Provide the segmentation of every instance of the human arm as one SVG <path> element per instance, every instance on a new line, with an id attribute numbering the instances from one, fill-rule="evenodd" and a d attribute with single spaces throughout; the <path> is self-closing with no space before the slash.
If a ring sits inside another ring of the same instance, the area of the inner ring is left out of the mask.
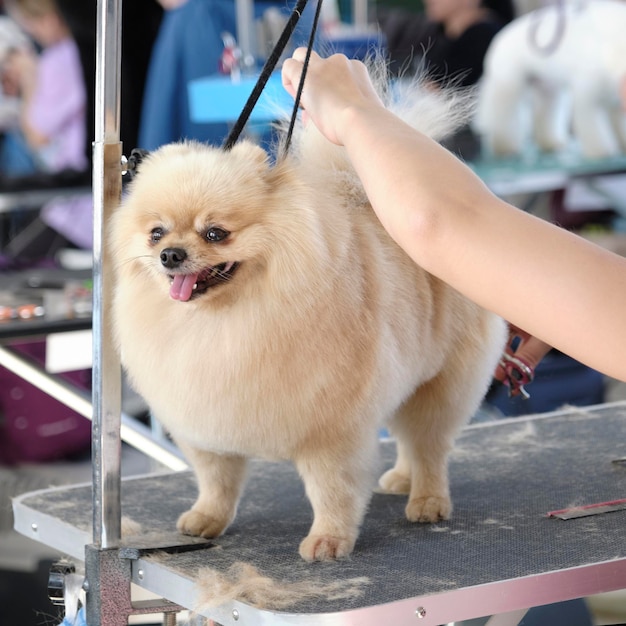
<path id="1" fill-rule="evenodd" d="M 626 381 L 626 260 L 541 219 L 517 209 L 495 196 L 469 168 L 437 143 L 411 128 L 381 105 L 362 63 L 337 55 L 324 60 L 313 53 L 301 101 L 303 108 L 329 140 L 345 147 L 383 226 L 416 263 L 480 304 L 548 344 L 609 375 Z M 300 48 L 283 65 L 283 84 L 293 96 L 301 73 L 304 51 Z"/>

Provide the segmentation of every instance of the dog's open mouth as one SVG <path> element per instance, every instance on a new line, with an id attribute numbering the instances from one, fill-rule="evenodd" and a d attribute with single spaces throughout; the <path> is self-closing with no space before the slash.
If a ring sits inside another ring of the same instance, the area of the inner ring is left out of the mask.
<path id="1" fill-rule="evenodd" d="M 229 281 L 239 266 L 238 262 L 225 262 L 220 264 L 206 268 L 199 273 L 181 274 L 170 274 L 169 277 L 171 281 L 170 288 L 170 297 L 175 300 L 188 301 L 203 294 L 209 289 L 215 286 Z"/>

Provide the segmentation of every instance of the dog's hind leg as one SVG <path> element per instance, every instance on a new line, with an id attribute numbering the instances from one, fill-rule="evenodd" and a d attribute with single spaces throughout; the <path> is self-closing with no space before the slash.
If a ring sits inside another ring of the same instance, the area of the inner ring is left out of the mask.
<path id="1" fill-rule="evenodd" d="M 407 519 L 416 522 L 434 522 L 449 518 L 452 510 L 448 479 L 448 458 L 458 433 L 479 406 L 496 365 L 495 333 L 492 342 L 486 341 L 484 346 L 470 345 L 460 348 L 456 358 L 452 358 L 435 378 L 420 386 L 398 411 L 389 425 L 398 442 L 398 460 L 395 467 L 383 475 L 379 482 L 382 488 L 394 492 L 409 492 L 406 510 Z"/>
<path id="2" fill-rule="evenodd" d="M 314 519 L 308 535 L 301 543 L 299 551 L 302 558 L 308 561 L 326 561 L 347 556 L 352 552 L 366 508 L 371 497 L 375 474 L 373 461 L 376 457 L 377 440 L 375 431 L 369 441 L 350 441 L 349 446 L 335 446 L 325 449 L 315 449 L 304 455 L 300 454 L 295 463 L 305 485 L 306 492 L 313 509 Z"/>
<path id="3" fill-rule="evenodd" d="M 246 472 L 246 458 L 239 456 L 218 454 L 193 447 L 183 443 L 177 442 L 181 450 L 194 469 L 199 489 L 199 495 L 192 508 L 181 515 L 177 522 L 177 529 L 185 534 L 210 538 L 218 536 L 227 528 L 234 518 L 242 489 Z"/>
<path id="4" fill-rule="evenodd" d="M 408 495 L 410 493 L 411 481 L 411 472 L 412 446 L 406 445 L 403 438 L 397 438 L 396 443 L 397 455 L 396 462 L 393 468 L 384 473 L 379 480 L 379 485 L 386 493 L 404 494 Z M 394 436 L 396 434 L 392 424 L 389 429 Z"/>
<path id="5" fill-rule="evenodd" d="M 409 497 L 405 512 L 409 521 L 424 522 L 436 522 L 450 517 L 452 506 L 449 492 L 447 462 L 458 427 L 464 420 L 459 406 L 450 406 L 441 390 L 442 381 L 436 379 L 424 385 L 406 402 L 393 419 L 390 427 L 397 439 L 398 456 L 395 467 L 383 475 L 379 482 L 380 486 L 387 491 L 398 493 L 408 493 Z"/>

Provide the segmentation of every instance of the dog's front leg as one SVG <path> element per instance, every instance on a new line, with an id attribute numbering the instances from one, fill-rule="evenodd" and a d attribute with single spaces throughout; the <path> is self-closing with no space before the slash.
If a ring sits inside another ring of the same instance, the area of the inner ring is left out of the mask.
<path id="1" fill-rule="evenodd" d="M 299 550 L 301 557 L 308 561 L 326 561 L 347 556 L 352 552 L 364 514 L 372 493 L 373 472 L 371 467 L 373 454 L 366 445 L 358 453 L 346 450 L 316 451 L 309 457 L 297 459 L 296 464 L 305 485 L 306 492 L 313 509 L 314 519 L 308 535 L 301 543 Z"/>
<path id="2" fill-rule="evenodd" d="M 199 495 L 193 507 L 181 515 L 177 522 L 177 529 L 185 534 L 210 538 L 218 536 L 227 528 L 234 518 L 244 482 L 246 466 L 246 457 L 218 454 L 200 449 L 178 442 L 179 447 L 194 469 L 199 489 Z"/>

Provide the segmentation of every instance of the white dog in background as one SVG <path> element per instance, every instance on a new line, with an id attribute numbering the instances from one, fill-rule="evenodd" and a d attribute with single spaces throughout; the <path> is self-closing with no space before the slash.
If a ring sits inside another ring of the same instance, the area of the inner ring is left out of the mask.
<path id="1" fill-rule="evenodd" d="M 571 2 L 534 11 L 514 20 L 495 37 L 485 59 L 484 75 L 480 85 L 476 125 L 486 153 L 498 156 L 521 154 L 532 138 L 537 147 L 546 152 L 558 151 L 568 146 L 572 138 L 576 140 L 581 153 L 590 159 L 615 156 L 626 151 L 626 118 L 620 98 L 620 87 L 626 76 L 626 3 L 618 0 L 591 0 L 587 2 Z"/>

